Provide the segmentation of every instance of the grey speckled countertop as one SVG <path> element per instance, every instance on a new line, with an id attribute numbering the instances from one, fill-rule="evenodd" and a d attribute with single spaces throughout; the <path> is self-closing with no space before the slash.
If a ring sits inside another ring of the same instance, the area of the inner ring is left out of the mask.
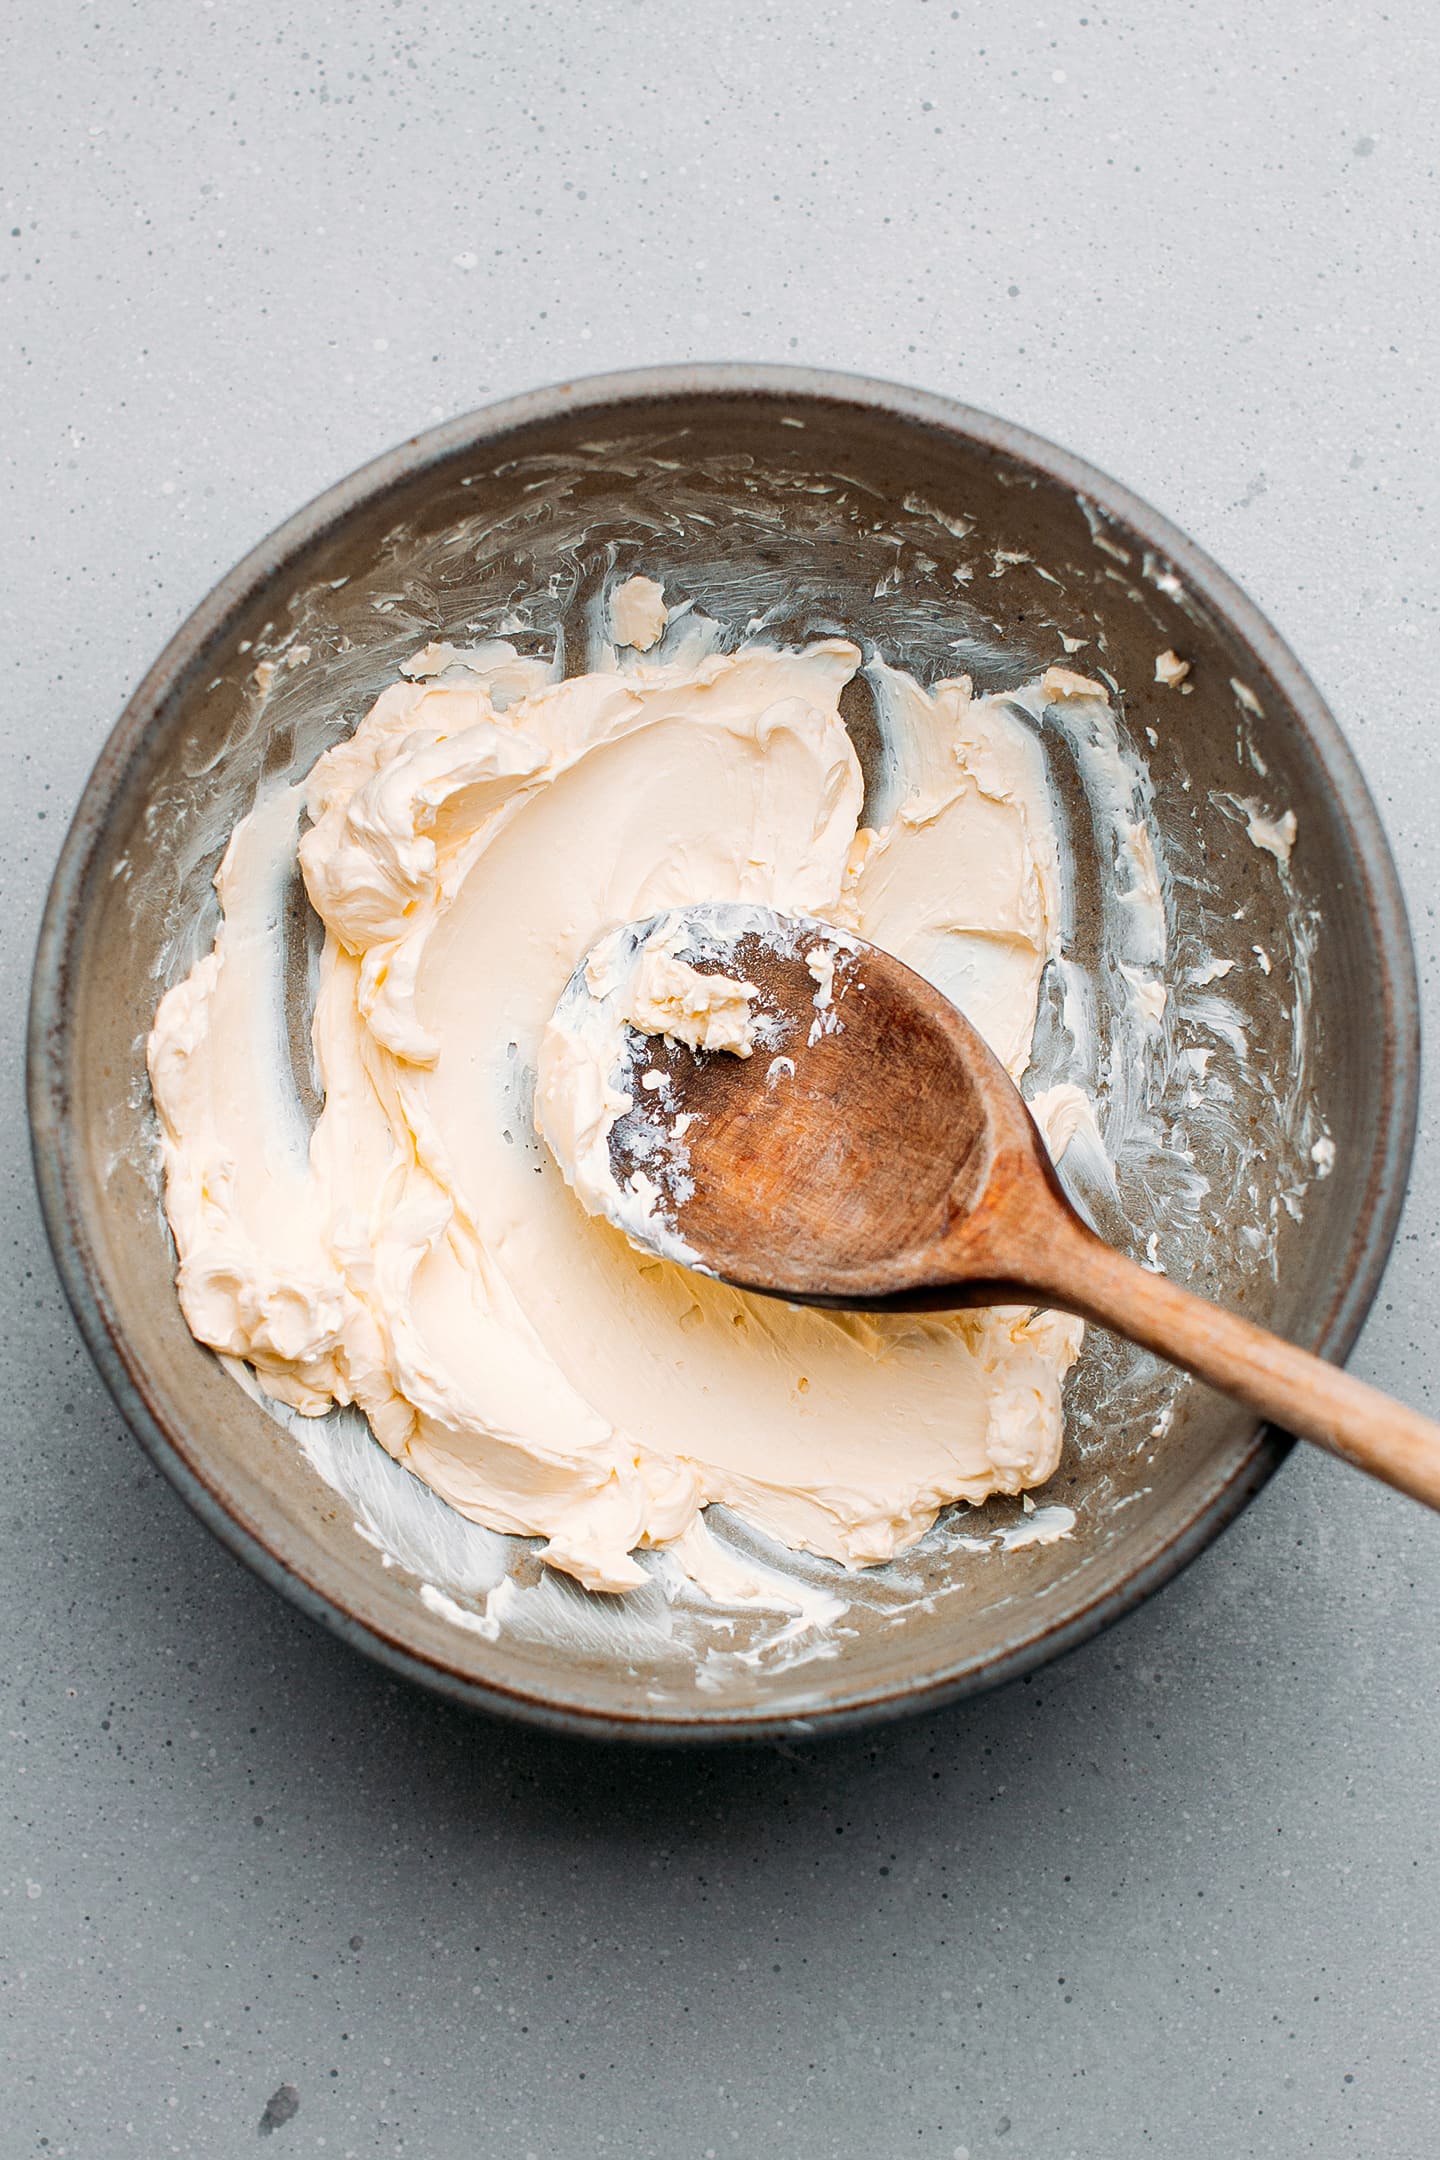
<path id="1" fill-rule="evenodd" d="M 670 357 L 804 358 L 950 390 L 1073 445 L 1168 510 L 1256 594 L 1328 690 L 1370 777 L 1406 878 L 1432 1016 L 1440 779 L 1432 687 L 1437 634 L 1437 40 L 1428 0 L 1251 8 L 905 0 L 864 8 L 810 0 L 280 7 L 274 0 L 9 0 L 3 189 L 3 1036 L 4 1641 L 3 2154 L 274 2154 L 917 2160 L 1426 2159 L 1438 2151 L 1440 1524 L 1302 1453 L 1220 1545 L 1146 1610 L 1032 1683 L 875 1738 L 733 1758 L 631 1758 L 476 1723 L 396 1685 L 302 1621 L 219 1551 L 143 1461 L 93 1377 L 55 1285 L 32 1195 L 20 1091 L 22 1015 L 37 911 L 69 808 L 116 712 L 158 646 L 229 563 L 306 496 L 422 423 L 543 380 Z M 1437 1179 L 1429 1096 L 1407 1224 L 1354 1369 L 1434 1406 Z"/>

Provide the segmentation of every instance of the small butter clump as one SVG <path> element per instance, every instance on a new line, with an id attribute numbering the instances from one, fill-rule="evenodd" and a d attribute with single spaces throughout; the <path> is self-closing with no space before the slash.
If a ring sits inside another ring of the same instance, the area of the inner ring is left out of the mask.
<path id="1" fill-rule="evenodd" d="M 610 618 L 613 641 L 618 646 L 627 646 L 642 652 L 647 651 L 659 640 L 668 620 L 668 611 L 663 600 L 663 584 L 638 574 L 614 590 L 610 603 Z"/>
<path id="2" fill-rule="evenodd" d="M 623 1018 L 643 1035 L 660 1035 L 698 1050 L 723 1051 L 744 1059 L 752 1055 L 755 1033 L 751 1007 L 757 993 L 754 985 L 720 974 L 703 974 L 659 945 L 649 947 L 640 955 L 623 1008 Z"/>

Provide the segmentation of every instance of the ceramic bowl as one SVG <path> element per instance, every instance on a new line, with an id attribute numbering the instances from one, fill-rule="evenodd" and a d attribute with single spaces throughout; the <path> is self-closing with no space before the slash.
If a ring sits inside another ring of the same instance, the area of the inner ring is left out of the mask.
<path id="1" fill-rule="evenodd" d="M 807 1732 L 917 1710 L 1020 1674 L 1077 1643 L 1160 1587 L 1240 1510 L 1289 1445 L 1235 1406 L 1093 1331 L 1069 1385 L 1066 1456 L 1040 1503 L 1070 1534 L 1041 1543 L 1016 1503 L 948 1515 L 913 1554 L 859 1578 L 804 1563 L 808 1580 L 846 1604 L 844 1622 L 798 1655 L 767 1622 L 714 1623 L 652 1597 L 640 1613 L 554 1582 L 517 1540 L 513 1564 L 535 1611 L 520 1629 L 466 1625 L 465 1526 L 351 1427 L 321 1462 L 190 1338 L 173 1293 L 173 1251 L 162 1213 L 143 1045 L 158 997 L 214 935 L 213 874 L 226 833 L 268 780 L 299 775 L 427 638 L 509 629 L 532 649 L 574 632 L 603 580 L 632 565 L 663 577 L 739 635 L 759 611 L 773 637 L 849 632 L 927 679 L 967 671 L 981 690 L 1012 688 L 1056 660 L 1117 683 L 1130 816 L 1151 821 L 1166 871 L 1169 995 L 1159 1064 L 1123 1051 L 1119 978 L 1103 929 L 1118 870 L 1076 740 L 1054 736 L 1052 774 L 1072 856 L 1066 965 L 1090 985 L 1086 1042 L 1047 999 L 1036 1061 L 1080 1066 L 1119 1145 L 1114 1178 L 1081 1194 L 1106 1232 L 1316 1351 L 1343 1358 L 1369 1307 L 1395 1230 L 1412 1144 L 1418 1057 L 1414 965 L 1395 873 L 1363 780 L 1323 700 L 1257 609 L 1165 519 L 1079 459 L 1005 423 L 935 396 L 843 376 L 742 366 L 665 369 L 569 384 L 493 406 L 408 441 L 306 507 L 227 576 L 174 638 L 119 719 L 83 794 L 53 882 L 36 964 L 30 1046 L 31 1113 L 40 1191 L 59 1270 L 90 1351 L 138 1438 L 212 1531 L 277 1589 L 356 1647 L 451 1698 L 563 1729 L 664 1740 Z M 287 925 L 300 1027 L 309 932 L 298 888 Z M 1156 680 L 1156 655 L 1173 650 L 1191 663 L 1185 689 Z M 1189 1196 L 1192 1234 L 1170 1236 L 1164 1210 Z M 862 701 L 849 714 L 863 763 L 873 752 Z M 1293 852 L 1263 841 L 1294 815 Z"/>

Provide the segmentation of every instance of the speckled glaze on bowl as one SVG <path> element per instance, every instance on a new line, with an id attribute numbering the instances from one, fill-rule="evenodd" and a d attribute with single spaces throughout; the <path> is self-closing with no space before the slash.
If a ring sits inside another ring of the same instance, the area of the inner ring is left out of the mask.
<path id="1" fill-rule="evenodd" d="M 173 1292 L 173 1256 L 140 1140 L 149 1126 L 142 1046 L 159 992 L 178 969 L 157 907 L 137 917 L 118 892 L 139 866 L 169 872 L 201 922 L 217 853 L 184 855 L 160 810 L 181 781 L 220 787 L 254 722 L 242 718 L 255 647 L 302 592 L 333 588 L 347 654 L 374 638 L 378 684 L 393 668 L 396 636 L 458 620 L 452 595 L 406 585 L 406 545 L 491 510 L 508 536 L 517 597 L 538 574 L 523 512 L 524 472 L 583 473 L 597 441 L 635 443 L 648 459 L 681 442 L 692 471 L 734 476 L 774 495 L 776 562 L 801 545 L 783 510 L 804 473 L 844 473 L 883 510 L 918 500 L 957 506 L 989 552 L 1066 567 L 1061 591 L 998 575 L 984 592 L 984 625 L 963 662 L 985 689 L 1057 658 L 1057 630 L 1097 622 L 1132 726 L 1168 697 L 1154 759 L 1157 798 L 1176 785 L 1206 802 L 1236 781 L 1236 680 L 1247 686 L 1243 724 L 1272 798 L 1295 808 L 1304 839 L 1295 872 L 1321 933 L 1310 956 L 1311 1073 L 1338 1149 L 1336 1171 L 1307 1194 L 1304 1227 L 1282 1222 L 1273 1280 L 1239 1274 L 1221 1234 L 1193 1280 L 1325 1355 L 1345 1356 L 1373 1298 L 1398 1220 L 1412 1144 L 1419 1064 L 1414 963 L 1397 879 L 1371 800 L 1331 714 L 1293 657 L 1247 599 L 1165 519 L 1077 458 L 999 420 L 917 391 L 809 370 L 727 366 L 663 369 L 567 384 L 479 411 L 406 442 L 305 508 L 219 584 L 161 656 L 115 727 L 86 788 L 57 867 L 36 959 L 29 1051 L 30 1107 L 39 1190 L 61 1277 L 90 1351 L 135 1434 L 206 1524 L 265 1579 L 355 1647 L 453 1699 L 568 1731 L 669 1741 L 808 1733 L 922 1709 L 1019 1675 L 1078 1643 L 1161 1586 L 1227 1524 L 1274 1470 L 1290 1443 L 1204 1390 L 1185 1386 L 1163 1447 L 1115 1431 L 1105 1469 L 1111 1506 L 1086 1537 L 1009 1553 L 963 1597 L 920 1598 L 903 1623 L 860 1627 L 835 1658 L 755 1673 L 739 1690 L 649 1689 L 631 1660 L 481 1637 L 427 1608 L 404 1569 L 388 1568 L 296 1445 L 188 1335 Z M 1261 884 L 1244 829 L 1216 814 L 1208 855 L 1220 898 L 1243 892 L 1248 933 L 1284 941 L 1278 886 Z M 866 630 L 857 566 L 838 561 L 826 601 L 830 627 Z M 1169 644 L 1193 656 L 1195 693 L 1183 703 L 1153 685 L 1154 654 Z M 298 751 L 281 718 L 231 803 L 243 813 L 259 771 L 284 770 Z M 1279 999 L 1252 1017 L 1261 1055 L 1289 1055 Z M 1088 1467 L 1070 1447 L 1047 1498 L 1082 1500 Z M 507 563 L 487 560 L 488 592 L 504 588 Z"/>

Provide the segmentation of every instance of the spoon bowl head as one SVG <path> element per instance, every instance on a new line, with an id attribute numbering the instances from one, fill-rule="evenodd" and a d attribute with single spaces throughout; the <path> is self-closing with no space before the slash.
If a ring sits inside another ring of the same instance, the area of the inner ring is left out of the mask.
<path id="1" fill-rule="evenodd" d="M 711 903 L 663 913 L 609 934 L 576 971 L 557 1006 L 556 1025 L 586 1041 L 620 1110 L 608 1129 L 610 1181 L 601 1190 L 602 1210 L 635 1240 L 743 1287 L 805 1302 L 873 1305 L 934 1284 L 935 1258 L 988 1189 L 1000 1139 L 1034 1134 L 1013 1084 L 978 1034 L 949 1001 L 896 959 L 834 925 L 745 903 Z M 675 1033 L 645 1033 L 629 1016 L 646 1017 L 636 984 L 648 956 L 662 951 L 698 977 L 746 991 L 752 1040 L 740 1053 L 682 1040 L 696 1025 L 678 1013 Z"/>

